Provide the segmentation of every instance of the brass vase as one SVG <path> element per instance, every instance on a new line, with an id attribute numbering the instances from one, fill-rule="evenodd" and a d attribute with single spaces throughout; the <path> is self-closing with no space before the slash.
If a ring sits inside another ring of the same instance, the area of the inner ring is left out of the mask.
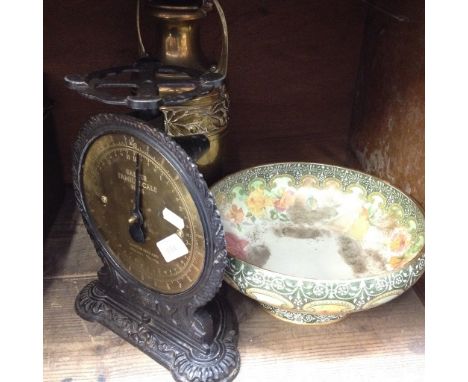
<path id="1" fill-rule="evenodd" d="M 197 6 L 186 2 L 150 1 L 151 13 L 155 20 L 157 36 L 155 57 L 164 64 L 190 68 L 204 72 L 213 71 L 225 75 L 227 71 L 228 37 L 227 26 L 224 14 L 217 0 L 210 1 L 199 1 Z M 208 94 L 204 95 L 178 106 L 161 106 L 165 119 L 165 131 L 172 136 L 184 136 L 198 134 L 203 134 L 209 138 L 210 148 L 196 163 L 209 184 L 221 177 L 223 171 L 222 163 L 224 140 L 227 128 L 229 100 L 225 85 L 223 81 Z M 216 8 L 223 28 L 223 40 L 220 58 L 217 65 L 209 67 L 202 51 L 200 41 L 200 22 L 214 6 Z M 160 93 L 183 91 L 188 90 L 182 86 L 178 90 L 161 88 Z"/>

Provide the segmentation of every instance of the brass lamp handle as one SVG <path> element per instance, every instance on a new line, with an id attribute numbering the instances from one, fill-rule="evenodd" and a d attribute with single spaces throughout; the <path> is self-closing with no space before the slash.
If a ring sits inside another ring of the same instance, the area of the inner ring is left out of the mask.
<path id="1" fill-rule="evenodd" d="M 218 13 L 221 23 L 223 31 L 223 38 L 221 51 L 219 60 L 215 72 L 220 73 L 225 78 L 227 74 L 228 58 L 228 32 L 227 23 L 224 12 L 218 0 L 212 0 L 213 3 Z"/>
<path id="2" fill-rule="evenodd" d="M 136 23 L 138 39 L 139 47 L 138 45 L 139 50 L 139 54 L 140 58 L 143 57 L 147 56 L 147 55 L 143 42 L 141 33 L 140 16 L 140 11 L 141 7 L 140 4 L 140 0 L 137 0 L 136 5 L 137 9 L 136 10 Z"/>

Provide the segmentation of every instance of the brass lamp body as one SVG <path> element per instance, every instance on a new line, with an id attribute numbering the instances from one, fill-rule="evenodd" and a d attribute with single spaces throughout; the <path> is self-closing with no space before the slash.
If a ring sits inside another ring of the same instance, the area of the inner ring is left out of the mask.
<path id="1" fill-rule="evenodd" d="M 200 7 L 185 7 L 170 5 L 151 4 L 151 13 L 155 20 L 156 24 L 157 37 L 155 57 L 164 64 L 184 67 L 199 70 L 203 72 L 214 71 L 225 72 L 227 65 L 227 30 L 223 12 L 216 0 L 214 3 L 220 16 L 223 26 L 224 38 L 221 56 L 217 67 L 209 67 L 201 49 L 200 42 L 199 23 L 212 8 L 212 2 L 206 2 Z M 166 133 L 171 136 L 183 136 L 199 134 L 203 134 L 209 139 L 210 147 L 204 155 L 197 160 L 198 168 L 209 184 L 221 177 L 222 173 L 222 161 L 228 118 L 229 98 L 224 82 L 207 94 L 197 97 L 181 105 L 173 106 L 162 106 L 160 109 L 164 115 Z M 160 92 L 163 96 L 170 92 L 181 92 L 189 90 L 182 85 L 178 90 L 161 88 Z"/>

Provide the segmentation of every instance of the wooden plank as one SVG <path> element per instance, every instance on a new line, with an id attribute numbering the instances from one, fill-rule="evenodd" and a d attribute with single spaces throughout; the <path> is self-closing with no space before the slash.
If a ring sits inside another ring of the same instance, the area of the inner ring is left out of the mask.
<path id="1" fill-rule="evenodd" d="M 64 202 L 50 231 L 47 239 L 44 244 L 44 276 L 46 279 L 73 276 L 77 277 L 82 276 L 93 276 L 102 264 L 87 233 L 78 210 L 75 205 L 73 192 L 70 186 L 66 193 Z"/>
<path id="2" fill-rule="evenodd" d="M 289 324 L 274 318 L 264 311 L 255 303 L 233 291 L 229 297 L 240 319 L 240 349 L 242 357 L 242 366 L 238 380 L 263 380 L 278 381 L 291 378 L 295 381 L 310 381 L 312 375 L 315 380 L 322 381 L 357 380 L 361 381 L 382 380 L 419 381 L 423 379 L 424 357 L 424 310 L 414 291 L 410 291 L 395 301 L 369 311 L 357 313 L 336 324 L 320 326 L 305 326 Z"/>
<path id="3" fill-rule="evenodd" d="M 281 381 L 287 378 L 296 381 L 309 381 L 313 379 L 321 381 L 369 381 L 373 380 L 418 381 L 422 379 L 424 364 L 424 307 L 413 290 L 387 304 L 369 311 L 355 314 L 333 325 L 312 327 L 293 325 L 274 318 L 264 311 L 253 301 L 228 288 L 226 296 L 236 312 L 240 326 L 240 338 L 239 347 L 242 365 L 237 381 Z M 47 263 L 44 286 L 44 381 L 144 381 L 148 380 L 171 381 L 170 373 L 151 359 L 99 324 L 87 322 L 78 317 L 74 311 L 74 300 L 80 289 L 93 279 L 101 264 L 74 206 L 72 193 L 68 193 L 66 201 L 53 227 L 45 248 Z"/>
<path id="4" fill-rule="evenodd" d="M 229 288 L 227 295 L 239 318 L 240 328 L 239 348 L 242 360 L 241 370 L 236 381 L 281 381 L 287 379 L 297 381 L 308 381 L 312 379 L 320 381 L 368 381 L 375 380 L 422 381 L 424 364 L 424 308 L 412 290 L 390 303 L 366 312 L 357 313 L 338 323 L 331 325 L 311 327 L 290 324 L 274 318 L 267 313 L 257 304 Z M 172 381 L 170 373 L 151 359 L 99 324 L 86 322 L 77 316 L 73 307 L 75 297 L 79 291 L 91 278 L 69 278 L 46 279 L 44 287 L 44 381 L 51 381 Z"/>
<path id="5" fill-rule="evenodd" d="M 80 289 L 93 279 L 90 278 L 67 278 L 46 280 L 44 287 L 44 345 L 43 349 L 44 365 L 44 381 L 97 381 L 116 380 L 121 381 L 137 379 L 143 381 L 150 377 L 154 380 L 164 379 L 169 380 L 167 371 L 149 358 L 101 325 L 83 320 L 74 312 L 74 300 Z"/>

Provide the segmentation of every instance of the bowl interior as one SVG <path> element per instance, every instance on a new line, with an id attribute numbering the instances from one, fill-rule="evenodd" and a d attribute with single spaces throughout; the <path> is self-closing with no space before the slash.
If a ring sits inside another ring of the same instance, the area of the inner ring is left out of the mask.
<path id="1" fill-rule="evenodd" d="M 251 168 L 224 178 L 212 188 L 224 225 L 227 249 L 230 256 L 267 270 L 295 277 L 326 280 L 349 279 L 373 276 L 402 267 L 421 252 L 424 246 L 424 217 L 417 205 L 401 191 L 378 179 L 360 172 L 335 166 L 305 163 L 281 163 Z"/>

